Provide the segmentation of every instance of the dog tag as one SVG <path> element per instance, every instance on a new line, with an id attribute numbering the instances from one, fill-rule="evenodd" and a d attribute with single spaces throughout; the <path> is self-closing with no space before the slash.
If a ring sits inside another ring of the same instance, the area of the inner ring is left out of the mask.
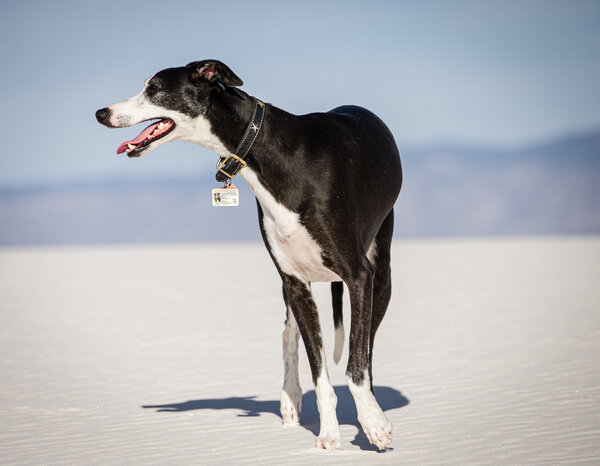
<path id="1" fill-rule="evenodd" d="M 232 184 L 225 188 L 216 188 L 212 189 L 212 205 L 217 207 L 232 206 L 239 206 L 239 190 Z"/>

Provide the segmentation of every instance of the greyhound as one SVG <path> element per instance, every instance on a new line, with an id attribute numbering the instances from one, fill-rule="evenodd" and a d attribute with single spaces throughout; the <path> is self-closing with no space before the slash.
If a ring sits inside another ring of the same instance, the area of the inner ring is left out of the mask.
<path id="1" fill-rule="evenodd" d="M 382 451 L 391 441 L 392 426 L 373 395 L 372 366 L 374 337 L 386 311 L 391 295 L 390 249 L 394 222 L 393 206 L 400 192 L 403 177 L 399 152 L 391 132 L 377 116 L 360 106 L 341 106 L 330 111 L 297 116 L 250 96 L 238 88 L 244 83 L 228 66 L 217 60 L 204 60 L 160 71 L 148 79 L 139 95 L 96 111 L 97 121 L 110 128 L 124 128 L 149 120 L 155 120 L 134 139 L 120 145 L 117 152 L 133 157 L 145 155 L 165 143 L 177 139 L 199 144 L 212 150 L 220 156 L 216 180 L 227 183 L 238 174 L 251 188 L 257 200 L 259 224 L 265 245 L 281 277 L 286 314 L 283 338 L 284 382 L 280 398 L 283 424 L 299 424 L 302 395 L 298 377 L 298 341 L 301 334 L 308 355 L 320 416 L 320 432 L 314 443 L 317 448 L 334 450 L 342 447 L 336 412 L 337 398 L 329 380 L 318 313 L 311 291 L 311 282 L 331 282 L 335 335 L 334 361 L 340 362 L 344 336 L 342 313 L 343 282 L 347 285 L 351 306 L 351 323 L 346 377 L 356 405 L 358 419 L 369 441 Z"/>

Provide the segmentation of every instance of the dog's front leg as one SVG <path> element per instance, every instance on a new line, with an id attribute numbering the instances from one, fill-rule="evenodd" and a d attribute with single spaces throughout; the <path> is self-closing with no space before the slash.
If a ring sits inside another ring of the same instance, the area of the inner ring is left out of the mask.
<path id="1" fill-rule="evenodd" d="M 369 441 L 382 450 L 392 441 L 392 425 L 386 417 L 371 391 L 371 383 L 369 371 L 369 347 L 373 292 L 373 271 L 366 265 L 361 272 L 348 284 L 351 303 L 351 326 L 349 346 L 349 358 L 346 372 L 349 388 L 355 401 L 358 419 Z"/>
<path id="2" fill-rule="evenodd" d="M 298 425 L 300 419 L 302 399 L 302 391 L 299 383 L 298 366 L 298 342 L 300 334 L 297 323 L 290 305 L 286 290 L 284 285 L 283 290 L 283 295 L 286 306 L 286 319 L 284 331 L 282 336 L 284 369 L 284 379 L 283 388 L 281 394 L 281 402 L 280 407 L 283 423 L 286 425 Z"/>
<path id="3" fill-rule="evenodd" d="M 329 380 L 322 340 L 318 311 L 311 292 L 310 284 L 290 275 L 282 274 L 283 281 L 288 301 L 303 339 L 309 361 L 316 394 L 318 408 L 320 415 L 320 432 L 315 442 L 316 447 L 330 450 L 341 449 L 341 440 L 339 426 L 336 413 L 337 398 Z"/>

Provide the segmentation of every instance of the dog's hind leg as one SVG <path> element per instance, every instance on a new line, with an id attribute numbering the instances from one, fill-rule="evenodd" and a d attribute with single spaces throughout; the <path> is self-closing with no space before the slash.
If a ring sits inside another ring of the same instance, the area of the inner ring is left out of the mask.
<path id="1" fill-rule="evenodd" d="M 374 281 L 378 276 L 375 264 L 376 250 L 370 249 L 360 264 L 356 266 L 356 270 L 351 278 L 347 281 L 350 294 L 351 308 L 351 323 L 348 364 L 346 373 L 349 387 L 356 404 L 358 419 L 369 441 L 380 449 L 384 449 L 391 441 L 392 435 L 392 425 L 383 413 L 372 392 L 371 367 L 372 352 L 370 347 L 376 330 L 386 310 L 379 305 L 377 314 L 373 319 L 374 299 L 378 300 L 379 304 L 384 302 L 385 294 L 382 294 L 380 287 L 374 290 Z M 385 222 L 393 222 L 393 215 L 387 217 Z M 377 248 L 376 238 L 374 248 Z"/>
<path id="2" fill-rule="evenodd" d="M 375 272 L 373 286 L 373 307 L 370 328 L 369 361 L 369 374 L 371 385 L 371 392 L 373 389 L 373 381 L 372 366 L 374 342 L 376 332 L 387 310 L 391 295 L 391 284 L 390 253 L 394 221 L 393 209 L 388 215 L 381 226 L 371 247 L 367 255 L 369 260 L 375 267 Z"/>
<path id="3" fill-rule="evenodd" d="M 336 413 L 337 397 L 329 381 L 318 313 L 312 294 L 309 283 L 292 276 L 281 273 L 290 306 L 296 321 L 306 349 L 316 393 L 317 405 L 320 415 L 320 432 L 315 442 L 316 447 L 330 450 L 341 449 L 340 431 Z"/>
<path id="4" fill-rule="evenodd" d="M 289 301 L 285 287 L 283 287 L 283 295 L 286 306 L 286 320 L 283 337 L 284 382 L 281 397 L 280 409 L 284 425 L 298 425 L 300 420 L 302 397 L 302 391 L 299 383 L 298 366 L 298 350 L 299 330 L 294 316 L 290 306 Z"/>

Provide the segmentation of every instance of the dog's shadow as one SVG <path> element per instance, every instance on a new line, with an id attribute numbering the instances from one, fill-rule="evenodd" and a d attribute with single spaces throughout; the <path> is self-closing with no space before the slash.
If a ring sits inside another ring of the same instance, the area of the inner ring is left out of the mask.
<path id="1" fill-rule="evenodd" d="M 249 417 L 255 417 L 265 413 L 273 414 L 280 417 L 280 400 L 256 400 L 255 395 L 247 397 L 237 397 L 194 400 L 176 403 L 157 405 L 145 405 L 141 408 L 150 409 L 155 409 L 159 412 L 181 412 L 206 409 L 221 410 L 237 410 L 242 411 L 236 416 Z M 337 411 L 338 423 L 358 426 L 358 432 L 355 438 L 351 443 L 358 446 L 364 450 L 377 450 L 368 441 L 358 422 L 356 410 L 353 398 L 347 386 L 335 386 L 334 389 L 338 400 Z M 303 395 L 301 419 L 300 425 L 317 436 L 319 432 L 319 414 L 317 408 L 315 391 L 311 390 Z M 398 391 L 390 387 L 374 386 L 374 393 L 383 411 L 405 407 L 410 401 Z"/>

